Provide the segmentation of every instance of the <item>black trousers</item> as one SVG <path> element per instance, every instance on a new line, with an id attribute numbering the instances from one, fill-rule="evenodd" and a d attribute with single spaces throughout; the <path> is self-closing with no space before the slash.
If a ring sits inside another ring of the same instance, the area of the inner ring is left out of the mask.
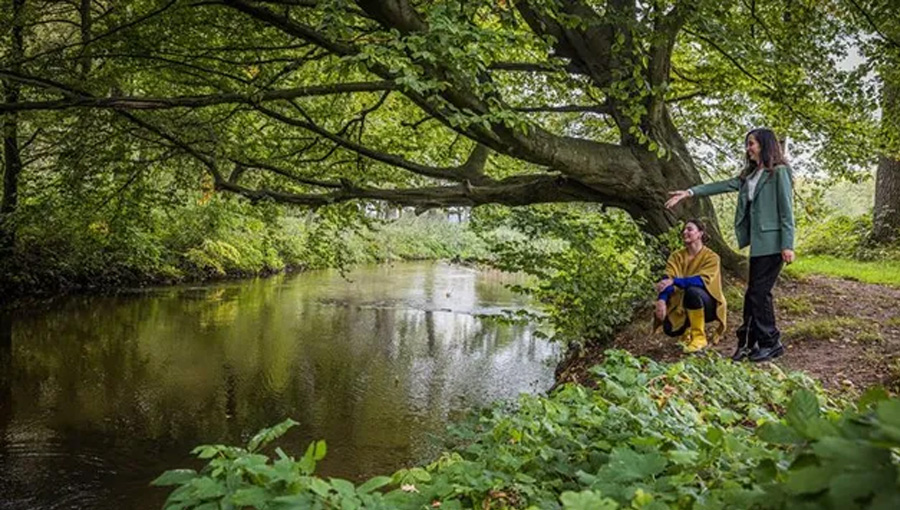
<path id="1" fill-rule="evenodd" d="M 782 254 L 775 254 L 750 258 L 749 280 L 744 300 L 743 313 L 743 324 L 737 329 L 738 342 L 739 346 L 751 348 L 758 347 L 772 347 L 780 341 L 780 332 L 776 326 L 772 290 L 783 266 Z"/>
<path id="2" fill-rule="evenodd" d="M 686 309 L 691 310 L 704 309 L 704 318 L 705 322 L 712 322 L 717 320 L 716 312 L 717 302 L 703 287 L 689 287 L 685 290 L 685 294 L 682 303 Z M 667 316 L 663 323 L 663 331 L 666 335 L 674 337 L 682 335 L 690 324 L 689 318 L 686 318 L 684 325 L 676 330 L 674 330 Z"/>

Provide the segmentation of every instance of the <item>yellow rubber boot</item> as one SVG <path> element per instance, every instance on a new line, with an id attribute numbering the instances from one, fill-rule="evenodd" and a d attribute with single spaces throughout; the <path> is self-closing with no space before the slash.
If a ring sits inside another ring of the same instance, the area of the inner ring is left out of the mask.
<path id="1" fill-rule="evenodd" d="M 692 339 L 691 334 L 691 329 L 688 327 L 686 327 L 683 333 L 678 339 L 678 343 L 683 349 L 690 345 Z"/>
<path id="2" fill-rule="evenodd" d="M 684 353 L 693 353 L 698 352 L 706 348 L 708 343 L 705 333 L 705 313 L 703 309 L 695 309 L 697 310 L 688 309 L 687 312 L 689 323 L 689 329 L 691 338 L 690 343 L 685 346 Z"/>

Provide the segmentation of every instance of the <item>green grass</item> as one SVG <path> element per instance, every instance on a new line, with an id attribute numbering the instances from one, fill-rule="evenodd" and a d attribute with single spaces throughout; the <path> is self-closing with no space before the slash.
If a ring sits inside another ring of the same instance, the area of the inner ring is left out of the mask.
<path id="1" fill-rule="evenodd" d="M 838 338 L 842 332 L 850 329 L 863 331 L 853 336 L 855 337 L 862 333 L 869 334 L 875 332 L 870 322 L 860 319 L 848 317 L 830 317 L 828 318 L 819 318 L 803 320 L 792 325 L 785 330 L 785 336 L 794 339 L 819 340 L 826 340 Z M 866 340 L 871 340 L 867 335 Z"/>
<path id="2" fill-rule="evenodd" d="M 777 307 L 795 315 L 802 315 L 811 313 L 813 310 L 813 306 L 807 296 L 785 296 L 777 298 Z"/>
<path id="3" fill-rule="evenodd" d="M 889 318 L 885 323 L 888 326 L 896 327 L 900 327 L 900 315 Z"/>
<path id="4" fill-rule="evenodd" d="M 871 329 L 865 330 L 858 333 L 855 337 L 855 341 L 862 343 L 881 343 L 884 339 L 880 332 L 873 328 Z"/>
<path id="5" fill-rule="evenodd" d="M 723 289 L 723 293 L 728 305 L 729 309 L 736 310 L 741 310 L 743 306 L 745 288 L 739 286 L 726 284 Z"/>
<path id="6" fill-rule="evenodd" d="M 797 261 L 786 268 L 786 272 L 791 276 L 800 277 L 816 274 L 854 280 L 867 283 L 882 284 L 900 287 L 900 261 L 879 261 L 867 262 L 838 258 L 830 256 L 810 256 L 806 257 L 800 256 Z"/>

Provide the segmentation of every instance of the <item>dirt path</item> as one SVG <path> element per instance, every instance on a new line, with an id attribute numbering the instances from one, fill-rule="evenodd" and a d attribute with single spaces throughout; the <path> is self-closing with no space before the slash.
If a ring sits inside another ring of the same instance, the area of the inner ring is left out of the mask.
<path id="1" fill-rule="evenodd" d="M 775 288 L 777 322 L 787 352 L 774 362 L 784 369 L 804 371 L 830 388 L 849 387 L 859 390 L 874 384 L 882 384 L 896 391 L 900 390 L 900 289 L 820 276 L 813 276 L 802 279 L 782 279 Z M 638 312 L 637 319 L 616 337 L 614 347 L 626 349 L 636 355 L 647 356 L 660 361 L 673 361 L 684 357 L 675 340 L 660 334 L 649 334 L 651 312 L 650 308 Z M 735 330 L 740 326 L 743 285 L 739 282 L 725 290 L 729 305 L 728 330 L 722 341 L 710 349 L 723 356 L 730 356 L 736 344 Z M 585 371 L 602 357 L 602 349 L 587 349 L 581 358 L 570 360 L 560 372 L 560 381 L 585 381 Z"/>

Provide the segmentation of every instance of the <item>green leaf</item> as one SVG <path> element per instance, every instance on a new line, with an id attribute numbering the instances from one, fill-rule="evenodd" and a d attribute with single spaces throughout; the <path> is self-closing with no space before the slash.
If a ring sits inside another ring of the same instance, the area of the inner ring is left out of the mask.
<path id="1" fill-rule="evenodd" d="M 323 498 L 327 497 L 331 491 L 331 487 L 328 483 L 321 479 L 317 478 L 312 478 L 310 484 L 310 490 L 314 493 Z"/>
<path id="2" fill-rule="evenodd" d="M 874 408 L 876 404 L 880 403 L 881 401 L 888 400 L 890 397 L 889 393 L 882 387 L 878 386 L 874 386 L 865 391 L 859 399 L 857 404 L 859 408 L 863 409 Z"/>
<path id="3" fill-rule="evenodd" d="M 227 447 L 223 445 L 202 445 L 195 448 L 191 451 L 192 454 L 197 455 L 198 458 L 203 459 L 209 459 L 215 456 L 221 452 L 227 449 Z"/>
<path id="4" fill-rule="evenodd" d="M 264 508 L 272 497 L 271 493 L 264 488 L 260 487 L 250 487 L 237 490 L 231 497 L 231 501 L 238 507 L 243 507 L 250 506 L 258 508 Z"/>
<path id="5" fill-rule="evenodd" d="M 831 422 L 823 417 L 818 417 L 813 419 L 807 424 L 806 431 L 807 436 L 812 439 L 821 439 L 830 436 L 834 436 L 839 434 L 838 428 Z"/>
<path id="6" fill-rule="evenodd" d="M 191 469 L 176 469 L 167 471 L 151 482 L 151 485 L 158 486 L 167 486 L 182 485 L 194 479 L 198 476 L 197 472 Z"/>
<path id="7" fill-rule="evenodd" d="M 789 445 L 802 443 L 805 439 L 798 434 L 795 430 L 779 422 L 766 422 L 756 430 L 756 435 L 763 441 L 773 444 Z"/>
<path id="8" fill-rule="evenodd" d="M 672 450 L 667 453 L 667 455 L 672 462 L 678 465 L 689 466 L 695 465 L 699 457 L 699 453 L 695 451 L 683 450 Z"/>
<path id="9" fill-rule="evenodd" d="M 784 486 L 789 493 L 797 495 L 804 494 L 812 494 L 819 493 L 827 489 L 834 469 L 830 467 L 814 466 L 810 466 L 789 473 Z"/>
<path id="10" fill-rule="evenodd" d="M 226 490 L 224 482 L 203 477 L 205 478 L 196 478 L 189 483 L 193 490 L 192 494 L 195 498 L 202 499 L 209 499 L 221 497 L 226 494 Z"/>
<path id="11" fill-rule="evenodd" d="M 272 427 L 261 430 L 249 441 L 247 449 L 251 452 L 254 452 L 268 444 L 270 442 L 280 437 L 290 429 L 299 423 L 291 419 L 288 419 Z"/>
<path id="12" fill-rule="evenodd" d="M 667 459 L 657 452 L 652 452 L 644 454 L 639 453 L 629 448 L 618 447 L 614 449 L 610 456 L 610 460 L 608 465 L 604 467 L 604 471 L 609 472 L 616 480 L 623 481 L 633 481 L 640 480 L 657 475 L 663 471 L 667 463 Z"/>
<path id="13" fill-rule="evenodd" d="M 356 493 L 356 489 L 354 485 L 350 482 L 346 480 L 337 478 L 330 478 L 329 482 L 337 493 L 342 497 L 347 498 L 351 498 L 355 497 Z"/>
<path id="14" fill-rule="evenodd" d="M 873 500 L 868 510 L 895 510 L 900 507 L 900 493 L 896 489 L 892 491 L 880 491 Z"/>
<path id="15" fill-rule="evenodd" d="M 880 402 L 877 406 L 876 415 L 879 422 L 879 429 L 894 442 L 897 447 L 896 443 L 900 443 L 900 399 L 893 399 Z"/>
<path id="16" fill-rule="evenodd" d="M 873 470 L 884 467 L 890 463 L 890 451 L 886 449 L 880 449 L 858 441 L 852 441 L 838 437 L 825 437 L 812 446 L 813 452 L 823 459 L 827 459 L 837 465 L 864 468 Z"/>
<path id="17" fill-rule="evenodd" d="M 614 510 L 620 507 L 615 501 L 605 497 L 598 491 L 584 491 L 578 492 L 566 491 L 560 497 L 564 510 Z"/>
<path id="18" fill-rule="evenodd" d="M 378 476 L 368 480 L 362 484 L 356 489 L 359 494 L 366 494 L 381 488 L 391 483 L 392 479 L 391 477 L 383 476 Z"/>
<path id="19" fill-rule="evenodd" d="M 315 442 L 314 460 L 319 461 L 325 458 L 327 452 L 327 448 L 325 440 L 321 440 Z"/>
<path id="20" fill-rule="evenodd" d="M 800 432 L 806 434 L 808 423 L 819 416 L 819 406 L 818 401 L 814 393 L 805 389 L 801 389 L 794 394 L 788 406 L 785 418 L 789 425 L 790 425 Z"/>
<path id="21" fill-rule="evenodd" d="M 829 484 L 829 497 L 835 508 L 851 508 L 859 500 L 865 500 L 882 488 L 891 487 L 892 477 L 888 470 L 857 473 L 842 473 L 834 477 Z"/>

